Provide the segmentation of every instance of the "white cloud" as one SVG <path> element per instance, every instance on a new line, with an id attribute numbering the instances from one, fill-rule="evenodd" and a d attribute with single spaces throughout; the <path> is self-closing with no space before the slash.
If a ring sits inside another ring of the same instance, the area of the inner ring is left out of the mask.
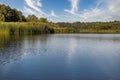
<path id="1" fill-rule="evenodd" d="M 26 5 L 24 7 L 23 12 L 25 15 L 26 16 L 33 14 L 40 18 L 41 17 L 49 18 L 48 19 L 49 21 L 53 21 L 56 22 L 58 20 L 59 16 L 58 17 L 52 9 L 51 12 L 48 14 L 45 13 L 41 8 L 42 8 L 42 4 L 41 0 L 25 0 Z"/>
<path id="2" fill-rule="evenodd" d="M 72 21 L 100 21 L 104 13 L 104 11 L 101 8 L 97 7 L 101 5 L 102 1 L 100 1 L 96 4 L 96 6 L 92 8 L 84 9 L 85 10 L 80 12 L 78 11 L 78 4 L 79 4 L 80 0 L 70 0 L 71 3 L 71 9 L 69 10 L 68 9 L 65 9 L 66 12 L 70 13 L 70 14 L 73 14 L 73 16 L 69 16 L 70 18 L 72 18 Z M 73 20 L 73 19 L 75 19 Z"/>
<path id="3" fill-rule="evenodd" d="M 42 5 L 41 0 L 25 0 L 26 6 L 25 4 L 23 12 L 27 15 L 33 14 L 37 16 L 38 17 L 44 17 L 49 16 L 43 11 L 42 11 L 41 7 L 42 9 Z"/>
<path id="4" fill-rule="evenodd" d="M 47 14 L 41 9 L 43 6 L 41 2 L 41 0 L 25 0 L 26 5 L 24 7 L 24 13 L 27 14 L 34 14 L 38 17 L 42 17 L 51 18 L 51 20 L 55 21 L 69 21 L 67 22 L 76 21 L 105 21 L 116 20 L 120 20 L 120 10 L 119 6 L 120 4 L 120 0 L 96 0 L 96 6 L 92 6 L 88 8 L 83 10 L 84 11 L 80 11 L 78 10 L 79 2 L 81 0 L 69 0 L 71 4 L 71 9 L 66 9 L 63 11 L 68 12 L 63 14 L 64 15 L 68 16 L 67 17 L 63 17 L 61 14 L 61 17 L 60 17 L 57 15 L 56 14 L 53 9 L 52 11 L 51 9 L 51 13 L 50 11 L 49 15 Z M 59 19 L 60 20 L 56 19 L 59 17 Z M 74 15 L 71 15 L 72 14 Z"/>
<path id="5" fill-rule="evenodd" d="M 24 7 L 24 11 L 22 11 L 26 14 L 36 14 L 33 10 L 25 6 Z"/>
<path id="6" fill-rule="evenodd" d="M 120 0 L 106 0 L 106 3 L 109 11 L 113 13 L 115 15 L 116 15 L 120 16 L 120 7 L 119 9 L 120 5 Z"/>
<path id="7" fill-rule="evenodd" d="M 71 9 L 70 10 L 66 9 L 63 11 L 65 11 L 72 14 L 76 14 L 78 10 L 78 8 L 79 0 L 69 0 L 71 4 Z"/>
<path id="8" fill-rule="evenodd" d="M 54 17 L 58 17 L 53 10 L 52 10 L 50 15 Z"/>
<path id="9" fill-rule="evenodd" d="M 120 0 L 115 0 L 117 1 L 111 0 L 104 0 L 102 1 L 98 1 L 98 2 L 97 6 L 92 7 L 94 8 L 86 9 L 76 16 L 80 15 L 79 16 L 79 17 L 81 20 L 88 21 L 109 21 L 116 20 L 120 20 L 120 10 L 119 6 L 120 4 Z"/>
<path id="10" fill-rule="evenodd" d="M 120 0 L 96 0 L 96 6 L 93 6 L 89 8 L 82 10 L 84 11 L 79 12 L 78 9 L 79 0 L 70 0 L 71 4 L 71 8 L 70 10 L 66 9 L 64 10 L 67 12 L 71 14 L 73 14 L 73 16 L 69 16 L 70 18 L 72 17 L 72 20 L 75 21 L 90 21 L 88 22 L 93 21 L 107 21 L 116 20 L 120 20 L 120 7 L 119 9 L 120 4 Z"/>
<path id="11" fill-rule="evenodd" d="M 96 8 L 88 10 L 83 10 L 85 11 L 81 14 L 80 15 L 81 18 L 86 19 L 90 18 L 94 18 L 98 16 L 102 15 L 102 11 L 100 9 Z"/>
<path id="12" fill-rule="evenodd" d="M 103 0 L 102 2 L 104 5 L 105 6 L 100 9 L 103 11 L 102 19 L 104 20 L 104 19 L 108 21 L 115 20 L 120 20 L 120 13 L 119 15 L 120 11 L 120 7 L 119 9 L 120 4 L 120 0 Z"/>

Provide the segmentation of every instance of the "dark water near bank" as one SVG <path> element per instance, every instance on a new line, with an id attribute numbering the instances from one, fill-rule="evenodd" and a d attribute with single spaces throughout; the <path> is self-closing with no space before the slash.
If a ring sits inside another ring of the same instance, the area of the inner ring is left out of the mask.
<path id="1" fill-rule="evenodd" d="M 4 36 L 0 37 L 0 80 L 120 80 L 120 35 L 116 34 L 56 34 L 52 35 L 48 35 L 30 36 L 21 36 L 23 37 L 17 36 Z"/>

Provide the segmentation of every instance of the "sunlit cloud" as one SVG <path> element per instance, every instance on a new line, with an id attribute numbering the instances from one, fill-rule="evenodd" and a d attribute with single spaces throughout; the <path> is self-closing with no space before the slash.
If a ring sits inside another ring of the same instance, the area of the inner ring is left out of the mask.
<path id="1" fill-rule="evenodd" d="M 86 10 L 81 14 L 80 15 L 81 18 L 85 19 L 89 18 L 93 18 L 101 15 L 102 13 L 103 12 L 99 9 L 95 8 L 95 9 Z"/>
<path id="2" fill-rule="evenodd" d="M 41 0 L 25 0 L 26 5 L 24 7 L 24 11 L 27 15 L 32 14 L 34 14 L 39 17 L 43 17 L 41 16 L 47 17 L 49 15 L 45 13 L 41 8 L 42 8 L 42 4 Z"/>
<path id="3" fill-rule="evenodd" d="M 50 15 L 54 17 L 57 17 L 58 19 L 58 17 L 53 10 L 52 10 Z"/>
<path id="4" fill-rule="evenodd" d="M 120 16 L 120 7 L 119 9 L 120 4 L 120 0 L 106 0 L 106 3 L 109 11 L 113 13 L 115 15 L 116 15 Z"/>
<path id="5" fill-rule="evenodd" d="M 44 13 L 40 8 L 42 7 L 42 3 L 38 0 L 25 0 L 26 3 L 28 7 L 29 7 L 37 11 L 41 14 L 45 14 Z"/>
<path id="6" fill-rule="evenodd" d="M 58 17 L 53 10 L 50 11 L 52 12 L 48 14 L 44 12 L 41 8 L 42 8 L 42 4 L 41 0 L 25 0 L 26 6 L 25 4 L 23 12 L 27 15 L 33 14 L 37 16 L 38 17 L 46 17 L 47 18 L 51 16 L 51 17 L 55 17 L 58 18 Z"/>
<path id="7" fill-rule="evenodd" d="M 35 15 L 36 14 L 32 9 L 25 6 L 24 7 L 24 11 L 22 11 L 26 14 L 34 14 Z"/>
<path id="8" fill-rule="evenodd" d="M 96 19 L 100 21 L 107 21 L 120 20 L 120 13 L 119 15 L 120 11 L 120 8 L 118 8 L 120 4 L 120 0 L 115 0 L 117 1 L 111 0 L 100 0 L 102 1 L 98 1 L 98 5 L 93 7 L 92 11 L 91 9 L 87 9 L 86 13 L 90 13 L 90 15 L 91 16 L 86 16 L 86 20 L 89 21 L 89 17 L 93 20 L 96 21 Z M 97 8 L 97 12 L 93 10 L 96 10 Z M 100 6 L 101 5 L 103 6 Z"/>
<path id="9" fill-rule="evenodd" d="M 72 16 L 72 21 L 83 21 L 87 22 L 96 21 L 109 21 L 116 20 L 120 20 L 120 10 L 119 6 L 120 4 L 120 0 L 115 0 L 117 1 L 111 0 L 100 0 L 102 1 L 96 0 L 96 5 L 85 9 L 81 11 L 78 10 L 78 5 L 80 1 L 78 0 L 70 0 L 71 4 L 71 8 L 70 10 L 66 9 L 64 10 L 67 12 L 74 15 L 69 16 L 71 15 L 65 15 L 71 18 Z"/>
<path id="10" fill-rule="evenodd" d="M 102 21 L 107 21 L 120 20 L 120 10 L 119 6 L 120 4 L 120 0 L 91 0 L 91 2 L 87 1 L 89 2 L 82 0 L 64 0 L 67 2 L 63 2 L 62 0 L 59 0 L 62 1 L 60 2 L 64 5 L 63 6 L 59 6 L 57 2 L 58 0 L 52 4 L 54 4 L 56 4 L 52 6 L 50 5 L 52 5 L 50 2 L 49 4 L 49 0 L 23 0 L 19 1 L 22 3 L 23 1 L 23 3 L 21 6 L 16 0 L 16 5 L 14 5 L 12 4 L 14 0 L 0 0 L 0 4 L 4 4 L 8 5 L 13 8 L 17 8 L 18 10 L 22 11 L 25 16 L 33 14 L 40 18 L 41 17 L 49 18 L 51 21 L 68 22 L 73 22 L 78 21 L 85 22 Z M 68 4 L 70 5 L 66 5 L 66 3 Z M 67 7 L 71 6 L 70 7 L 70 8 Z M 57 9 L 59 8 L 60 10 Z M 93 1 L 95 2 L 92 2 Z"/>
<path id="11" fill-rule="evenodd" d="M 70 10 L 66 9 L 63 11 L 65 11 L 72 14 L 76 14 L 78 10 L 78 8 L 79 0 L 69 0 L 71 4 L 71 9 Z"/>
<path id="12" fill-rule="evenodd" d="M 96 8 L 93 8 L 89 9 L 85 9 L 83 12 L 78 15 L 79 17 L 80 18 L 82 19 L 80 20 L 87 22 L 100 21 L 103 19 L 104 21 L 105 17 L 104 12 L 102 9 Z"/>

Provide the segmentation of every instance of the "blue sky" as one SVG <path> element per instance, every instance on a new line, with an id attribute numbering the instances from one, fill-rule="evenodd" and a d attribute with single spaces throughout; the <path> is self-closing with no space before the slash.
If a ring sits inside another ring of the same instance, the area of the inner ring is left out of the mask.
<path id="1" fill-rule="evenodd" d="M 72 22 L 79 21 L 84 22 L 107 21 L 120 20 L 120 10 L 119 6 L 120 4 L 120 0 L 0 0 L 0 4 L 5 4 L 11 6 L 12 8 L 16 8 L 21 11 L 22 11 L 25 16 L 32 14 L 34 14 L 38 17 L 45 17 L 49 19 L 50 21 L 59 22 Z"/>

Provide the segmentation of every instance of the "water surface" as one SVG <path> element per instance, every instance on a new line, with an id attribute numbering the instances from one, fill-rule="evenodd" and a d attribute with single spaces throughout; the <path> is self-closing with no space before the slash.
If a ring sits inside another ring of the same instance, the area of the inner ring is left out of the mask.
<path id="1" fill-rule="evenodd" d="M 53 34 L 51 35 L 47 35 L 27 36 L 7 36 L 0 37 L 0 80 L 120 80 L 120 35 L 116 34 Z"/>

